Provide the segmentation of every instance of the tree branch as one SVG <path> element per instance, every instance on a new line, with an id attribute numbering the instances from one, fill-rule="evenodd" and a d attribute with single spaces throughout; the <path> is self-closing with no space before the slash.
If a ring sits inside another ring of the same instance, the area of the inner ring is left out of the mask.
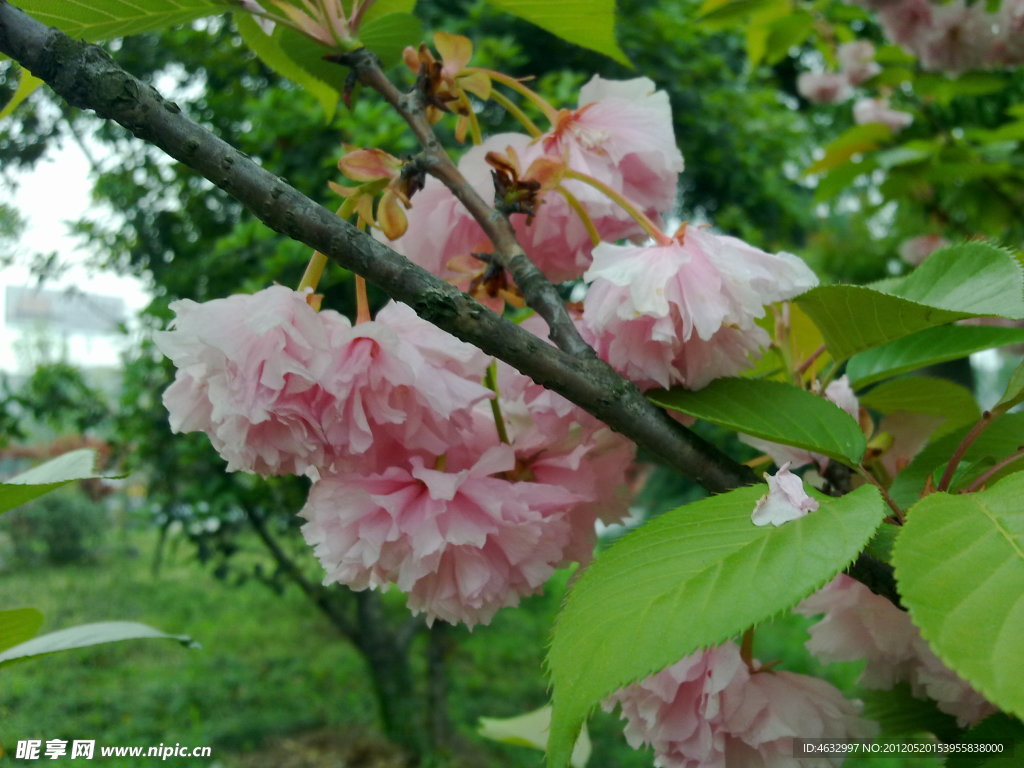
<path id="1" fill-rule="evenodd" d="M 334 215 L 183 115 L 179 107 L 119 67 L 101 48 L 71 39 L 57 30 L 42 25 L 6 1 L 0 0 L 0 50 L 32 71 L 72 105 L 93 110 L 101 117 L 116 121 L 138 137 L 158 147 L 226 191 L 271 228 L 322 253 L 345 268 L 365 277 L 392 297 L 411 306 L 421 317 L 515 367 L 538 383 L 561 394 L 646 449 L 651 454 L 714 493 L 757 481 L 752 472 L 685 428 L 647 400 L 636 387 L 594 356 L 579 357 L 555 348 L 503 318 Z"/>
<path id="2" fill-rule="evenodd" d="M 423 148 L 423 164 L 426 171 L 443 182 L 474 218 L 494 245 L 494 258 L 498 265 L 508 270 L 523 293 L 528 305 L 539 313 L 547 323 L 552 341 L 561 349 L 574 356 L 584 359 L 592 358 L 595 353 L 579 334 L 555 288 L 540 270 L 525 254 L 517 239 L 508 217 L 495 210 L 484 201 L 459 170 L 438 140 L 426 116 L 423 94 L 417 88 L 403 95 L 385 75 L 376 56 L 367 49 L 363 48 L 337 57 L 338 62 L 352 68 L 362 83 L 379 92 L 407 123 Z"/>

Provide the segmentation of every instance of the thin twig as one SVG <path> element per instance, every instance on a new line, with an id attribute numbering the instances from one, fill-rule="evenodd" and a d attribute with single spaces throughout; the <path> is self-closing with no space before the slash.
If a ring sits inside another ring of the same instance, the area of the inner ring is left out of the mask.
<path id="1" fill-rule="evenodd" d="M 1024 446 L 1018 448 L 1015 452 L 1003 459 L 987 470 L 970 484 L 967 488 L 963 489 L 960 493 L 971 493 L 980 490 L 995 474 L 1024 457 Z"/>
<path id="2" fill-rule="evenodd" d="M 583 340 L 571 319 L 557 290 L 532 261 L 525 254 L 517 239 L 509 219 L 486 203 L 461 172 L 440 143 L 426 114 L 426 104 L 422 92 L 416 89 L 404 94 L 386 77 L 375 54 L 364 48 L 337 57 L 339 62 L 352 68 L 362 83 L 378 92 L 399 114 L 407 123 L 423 149 L 422 160 L 424 169 L 443 183 L 463 205 L 481 227 L 494 246 L 493 259 L 513 276 L 526 301 L 547 323 L 552 341 L 567 354 L 586 359 L 594 356 L 594 351 Z"/>
<path id="3" fill-rule="evenodd" d="M 985 411 L 980 419 L 965 436 L 953 453 L 936 488 L 940 492 L 946 491 L 952 481 L 954 474 L 970 447 L 981 434 L 994 420 L 990 411 Z"/>

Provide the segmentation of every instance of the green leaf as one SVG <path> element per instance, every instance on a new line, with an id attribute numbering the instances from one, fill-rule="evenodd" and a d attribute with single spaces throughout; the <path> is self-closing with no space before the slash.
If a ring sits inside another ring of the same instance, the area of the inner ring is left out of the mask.
<path id="1" fill-rule="evenodd" d="M 21 67 L 18 86 L 15 92 L 0 112 L 0 119 L 6 118 L 30 95 L 44 82 L 36 77 L 23 67 Z"/>
<path id="2" fill-rule="evenodd" d="M 884 289 L 859 286 L 822 286 L 804 294 L 796 300 L 821 328 L 828 349 L 838 363 L 854 354 L 926 329 L 969 317 L 993 315 L 1016 319 L 1024 317 L 1024 275 L 1018 262 L 1010 251 L 985 243 L 978 242 L 955 245 L 937 251 L 917 269 L 905 278 L 886 281 Z"/>
<path id="3" fill-rule="evenodd" d="M 954 717 L 940 711 L 934 701 L 914 697 L 908 684 L 900 684 L 889 690 L 867 690 L 858 694 L 864 703 L 863 716 L 878 723 L 881 730 L 880 736 L 884 738 L 904 737 L 927 733 L 934 734 L 944 741 L 954 739 L 960 732 Z M 882 526 L 883 530 L 894 526 Z"/>
<path id="4" fill-rule="evenodd" d="M 970 428 L 966 427 L 945 436 L 931 444 L 918 454 L 905 469 L 896 476 L 890 489 L 890 496 L 902 507 L 911 506 L 922 492 L 927 478 L 942 472 L 952 453 Z M 1024 414 L 1014 413 L 999 418 L 989 426 L 972 442 L 965 455 L 965 461 L 980 466 L 991 465 L 1015 452 L 1022 442 L 1021 437 L 1024 432 Z M 955 482 L 951 489 L 955 490 L 959 487 Z M 1020 468 L 1021 462 L 1015 462 L 1016 468 Z M 1013 465 L 1007 471 L 1013 470 Z"/>
<path id="5" fill-rule="evenodd" d="M 769 12 L 791 7 L 791 0 L 708 0 L 701 7 L 698 13 L 699 23 L 711 30 L 725 28 L 747 19 L 752 15 Z"/>
<path id="6" fill-rule="evenodd" d="M 912 140 L 898 146 L 877 153 L 873 156 L 879 167 L 887 169 L 899 166 L 915 164 L 930 159 L 941 149 L 941 145 L 938 141 Z"/>
<path id="7" fill-rule="evenodd" d="M 536 25 L 569 42 L 597 52 L 628 66 L 633 66 L 615 40 L 615 0 L 559 0 L 555 2 L 548 0 L 485 0 L 488 4 Z"/>
<path id="8" fill-rule="evenodd" d="M 41 612 L 33 608 L 25 608 L 21 609 L 0 610 L 0 652 L 36 636 L 43 623 L 44 618 Z"/>
<path id="9" fill-rule="evenodd" d="M 877 166 L 873 159 L 865 158 L 858 161 L 853 161 L 838 166 L 820 175 L 817 180 L 813 200 L 817 203 L 830 200 L 851 187 L 856 179 L 875 170 Z"/>
<path id="10" fill-rule="evenodd" d="M 878 490 L 866 485 L 839 499 L 820 497 L 820 509 L 777 528 L 753 526 L 750 517 L 757 499 L 767 491 L 764 485 L 743 488 L 676 509 L 645 524 L 597 557 L 574 584 L 557 621 L 547 662 L 553 687 L 553 716 L 548 756 L 551 768 L 566 766 L 577 734 L 591 708 L 619 688 L 661 670 L 698 649 L 718 644 L 790 607 L 828 581 L 854 559 L 886 514 Z"/>
<path id="11" fill-rule="evenodd" d="M 970 390 L 949 380 L 929 377 L 906 377 L 885 382 L 867 393 L 858 396 L 861 405 L 884 414 L 899 412 L 918 413 L 943 417 L 946 421 L 943 428 L 958 427 L 978 420 L 981 414 L 973 395 Z"/>
<path id="12" fill-rule="evenodd" d="M 544 750 L 548 740 L 551 718 L 551 706 L 547 705 L 525 714 L 509 718 L 479 718 L 478 733 L 485 738 L 504 743 Z M 570 764 L 574 768 L 584 768 L 592 752 L 592 747 L 587 729 L 583 727 L 574 747 Z"/>
<path id="13" fill-rule="evenodd" d="M 392 14 L 410 14 L 415 10 L 416 0 L 376 0 L 361 17 L 358 33 L 364 25 L 368 24 L 376 19 Z M 416 42 L 406 43 L 415 47 Z"/>
<path id="14" fill-rule="evenodd" d="M 809 450 L 852 465 L 858 464 L 865 450 L 865 439 L 856 421 L 831 401 L 786 383 L 761 379 L 721 378 L 699 391 L 678 389 L 649 392 L 648 397 L 656 404 L 700 418 L 711 423 L 764 439 Z"/>
<path id="15" fill-rule="evenodd" d="M 1010 251 L 985 242 L 970 242 L 949 246 L 938 250 L 888 292 L 922 304 L 957 311 L 970 312 L 977 316 L 994 315 L 1016 319 L 1024 318 L 1024 272 Z"/>
<path id="16" fill-rule="evenodd" d="M 1024 473 L 1017 473 L 1005 478 L 985 492 L 965 494 L 932 493 L 911 508 L 894 547 L 893 562 L 900 593 L 913 621 L 940 659 L 1003 711 L 1024 718 L 1024 641 L 1024 513 L 1020 500 L 1024 492 Z"/>
<path id="17" fill-rule="evenodd" d="M 766 47 L 765 59 L 768 64 L 775 64 L 783 59 L 791 48 L 801 45 L 809 35 L 813 27 L 813 17 L 805 11 L 800 10 L 775 20 L 770 24 Z"/>
<path id="18" fill-rule="evenodd" d="M 0 514 L 75 480 L 100 477 L 94 471 L 96 452 L 87 448 L 67 453 L 0 483 Z"/>
<path id="19" fill-rule="evenodd" d="M 850 359 L 846 371 L 852 386 L 862 387 L 883 379 L 942 362 L 961 358 L 983 350 L 1013 344 L 1024 343 L 1024 329 L 989 326 L 957 326 L 931 328 L 859 353 Z"/>
<path id="20" fill-rule="evenodd" d="M 57 28 L 69 36 L 94 42 L 161 29 L 190 22 L 196 19 L 221 13 L 231 5 L 225 0 L 146 0 L 142 2 L 131 0 L 24 0 L 17 0 L 18 7 L 41 22 Z"/>
<path id="21" fill-rule="evenodd" d="M 1022 361 L 1013 372 L 1003 395 L 996 407 L 1006 410 L 1024 401 L 1024 361 Z"/>
<path id="22" fill-rule="evenodd" d="M 824 147 L 824 156 L 814 162 L 805 170 L 804 174 L 808 175 L 832 169 L 848 162 L 856 155 L 871 151 L 892 136 L 892 130 L 887 126 L 880 123 L 870 123 L 851 127 Z"/>
<path id="23" fill-rule="evenodd" d="M 322 58 L 326 50 L 323 46 L 290 28 L 279 25 L 274 30 L 273 38 L 284 54 L 310 75 L 327 84 L 338 94 L 342 93 L 345 87 L 346 69 L 338 64 L 326 61 Z"/>
<path id="24" fill-rule="evenodd" d="M 266 35 L 250 14 L 238 11 L 233 16 L 238 31 L 244 42 L 265 65 L 278 74 L 290 80 L 309 92 L 319 101 L 324 111 L 327 121 L 333 119 L 340 96 L 338 91 L 306 70 L 297 63 L 282 49 L 273 36 Z"/>
<path id="25" fill-rule="evenodd" d="M 862 286 L 835 285 L 818 287 L 804 294 L 795 301 L 814 321 L 821 330 L 829 352 L 836 361 L 842 361 L 857 353 L 928 328 L 971 316 L 970 312 L 957 312 L 934 308 Z"/>
<path id="26" fill-rule="evenodd" d="M 0 667 L 10 664 L 63 651 L 132 639 L 170 639 L 190 647 L 199 647 L 192 639 L 186 636 L 166 634 L 144 624 L 132 622 L 101 622 L 82 625 L 42 635 L 4 650 L 0 654 Z"/>
<path id="27" fill-rule="evenodd" d="M 419 20 L 410 13 L 394 13 L 378 17 L 360 26 L 359 39 L 365 46 L 378 55 L 386 66 L 397 63 L 400 59 L 403 49 L 407 46 L 415 46 L 422 36 L 422 28 Z"/>

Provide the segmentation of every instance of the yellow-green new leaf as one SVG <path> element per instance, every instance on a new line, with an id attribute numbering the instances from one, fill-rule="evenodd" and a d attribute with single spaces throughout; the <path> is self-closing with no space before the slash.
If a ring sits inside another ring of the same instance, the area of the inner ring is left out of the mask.
<path id="1" fill-rule="evenodd" d="M 511 0 L 484 0 L 489 4 L 501 10 L 519 17 L 546 30 L 568 42 L 596 51 L 623 64 L 631 66 L 630 62 L 619 46 L 615 38 L 615 4 L 614 0 Z"/>
<path id="2" fill-rule="evenodd" d="M 36 636 L 43 623 L 43 614 L 34 608 L 21 608 L 23 609 L 0 610 L 0 651 L 24 642 Z"/>
<path id="3" fill-rule="evenodd" d="M 43 84 L 43 81 L 33 75 L 26 69 L 22 67 L 20 71 L 18 86 L 14 94 L 0 112 L 0 119 L 6 118 L 30 95 L 40 86 Z"/>

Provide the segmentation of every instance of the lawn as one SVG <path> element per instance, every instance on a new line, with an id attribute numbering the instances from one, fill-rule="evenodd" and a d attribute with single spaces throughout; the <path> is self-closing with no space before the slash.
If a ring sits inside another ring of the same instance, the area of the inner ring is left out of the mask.
<path id="1" fill-rule="evenodd" d="M 155 533 L 137 529 L 103 550 L 88 564 L 10 568 L 0 575 L 0 607 L 37 606 L 46 615 L 45 631 L 93 621 L 130 619 L 194 638 L 203 647 L 191 650 L 166 641 L 133 641 L 54 656 L 0 669 L 0 740 L 11 759 L 18 739 L 95 739 L 98 745 L 166 745 L 211 746 L 212 758 L 170 758 L 161 764 L 222 766 L 228 768 L 399 767 L 397 755 L 378 734 L 373 694 L 360 658 L 295 588 L 278 595 L 254 579 L 234 586 L 219 580 L 194 560 L 187 542 L 171 549 L 154 576 Z M 450 714 L 457 730 L 454 750 L 437 761 L 438 768 L 540 768 L 539 751 L 496 744 L 475 735 L 478 716 L 513 716 L 542 705 L 547 700 L 541 665 L 544 646 L 568 576 L 561 572 L 545 594 L 527 600 L 522 610 L 502 610 L 489 627 L 451 630 L 456 645 L 450 659 Z M 649 768 L 652 754 L 628 749 L 615 717 L 599 712 L 590 724 L 594 750 L 589 768 Z M 787 619 L 759 631 L 757 653 L 763 659 L 782 657 L 793 671 L 823 673 L 802 649 L 806 619 Z M 855 665 L 836 665 L 823 672 L 834 682 L 849 689 L 858 671 Z M 112 766 L 153 766 L 158 758 L 106 758 Z M 935 764 L 871 759 L 870 768 Z"/>

